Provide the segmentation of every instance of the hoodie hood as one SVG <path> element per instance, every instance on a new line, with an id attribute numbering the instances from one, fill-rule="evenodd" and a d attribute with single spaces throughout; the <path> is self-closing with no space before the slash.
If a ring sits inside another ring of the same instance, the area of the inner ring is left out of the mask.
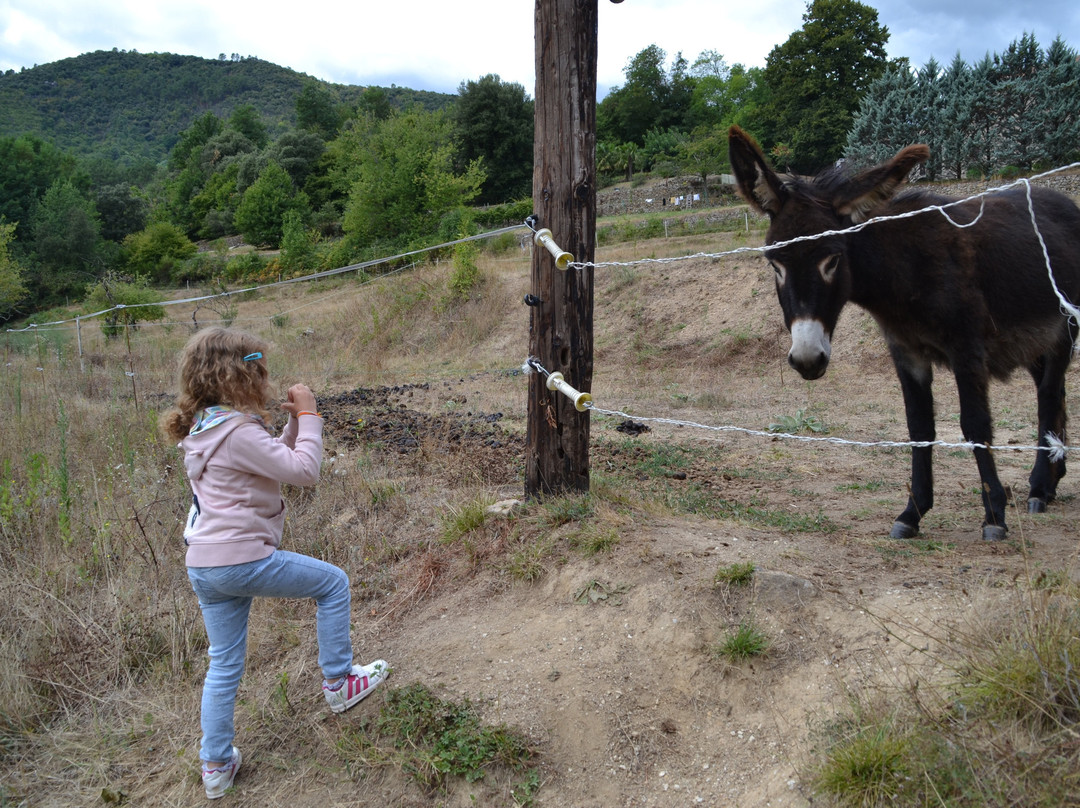
<path id="1" fill-rule="evenodd" d="M 260 423 L 257 419 L 238 411 L 222 407 L 212 407 L 200 412 L 189 436 L 183 439 L 179 445 L 184 453 L 184 467 L 189 480 L 195 481 L 201 477 L 210 459 L 234 430 L 245 423 Z"/>

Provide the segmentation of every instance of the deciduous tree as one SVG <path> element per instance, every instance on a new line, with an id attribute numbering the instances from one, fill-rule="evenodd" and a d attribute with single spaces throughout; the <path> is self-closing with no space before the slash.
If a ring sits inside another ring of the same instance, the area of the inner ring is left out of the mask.
<path id="1" fill-rule="evenodd" d="M 466 166 L 473 161 L 482 160 L 488 174 L 477 201 L 487 203 L 498 203 L 528 196 L 531 190 L 532 172 L 534 113 L 533 103 L 521 84 L 502 81 L 496 74 L 488 74 L 475 81 L 462 82 L 458 90 L 459 96 L 453 111 L 453 119 L 459 166 Z"/>
<path id="2" fill-rule="evenodd" d="M 269 162 L 256 181 L 245 191 L 235 214 L 234 223 L 249 243 L 274 247 L 279 246 L 283 235 L 283 219 L 286 211 L 297 211 L 305 221 L 310 215 L 309 205 L 303 192 L 297 192 L 287 172 L 275 162 Z"/>
<path id="3" fill-rule="evenodd" d="M 12 253 L 10 247 L 15 238 L 16 225 L 12 223 L 6 223 L 0 222 L 0 322 L 4 322 L 11 317 L 19 303 L 27 296 L 28 290 L 24 280 L 24 268 L 18 260 Z"/>
<path id="4" fill-rule="evenodd" d="M 179 227 L 167 222 L 157 222 L 150 225 L 140 232 L 129 235 L 124 241 L 124 254 L 126 268 L 132 276 L 147 278 L 158 283 L 168 283 L 177 264 L 194 256 L 197 250 L 196 246 Z"/>
<path id="5" fill-rule="evenodd" d="M 680 53 L 676 57 L 669 72 L 666 68 L 666 52 L 654 44 L 642 50 L 629 61 L 624 71 L 626 81 L 624 85 L 612 89 L 599 104 L 597 110 L 597 139 L 623 143 L 631 142 L 641 146 L 647 132 L 653 129 L 665 130 L 673 127 L 686 132 L 693 94 L 693 81 L 689 75 L 686 61 Z"/>
<path id="6" fill-rule="evenodd" d="M 445 113 L 431 113 L 415 109 L 382 121 L 358 121 L 350 140 L 356 150 L 351 154 L 355 162 L 347 172 L 350 191 L 343 221 L 344 232 L 358 248 L 376 244 L 399 245 L 435 232 L 442 215 L 476 198 L 487 175 L 480 160 L 471 161 L 463 170 L 454 168 L 453 128 Z"/>
<path id="7" fill-rule="evenodd" d="M 792 168 L 804 173 L 813 173 L 841 157 L 860 97 L 870 84 L 884 72 L 887 63 L 885 49 L 889 34 L 887 28 L 879 23 L 877 10 L 854 0 L 812 0 L 803 17 L 804 25 L 782 44 L 775 47 L 767 58 L 763 77 L 771 89 L 770 115 L 775 119 L 780 138 L 792 145 Z"/>
<path id="8" fill-rule="evenodd" d="M 136 330 L 140 322 L 161 321 L 165 316 L 165 307 L 157 304 L 166 300 L 161 293 L 151 288 L 146 278 L 123 276 L 109 271 L 90 289 L 84 302 L 87 312 L 91 313 L 110 309 L 102 316 L 101 329 L 106 337 L 115 338 L 130 330 Z"/>

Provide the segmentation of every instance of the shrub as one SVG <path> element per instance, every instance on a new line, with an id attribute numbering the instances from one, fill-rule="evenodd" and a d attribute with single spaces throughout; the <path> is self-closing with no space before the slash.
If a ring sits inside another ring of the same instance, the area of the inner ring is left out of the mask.
<path id="1" fill-rule="evenodd" d="M 247 253 L 227 259 L 225 270 L 225 280 L 232 282 L 237 282 L 256 278 L 262 273 L 267 262 L 256 253 Z"/>
<path id="2" fill-rule="evenodd" d="M 101 328 L 104 335 L 111 338 L 118 336 L 128 328 L 137 328 L 139 322 L 159 321 L 165 318 L 165 310 L 163 306 L 147 305 L 164 301 L 164 297 L 159 293 L 149 288 L 145 279 L 125 277 L 109 273 L 91 289 L 86 298 L 85 303 L 88 312 L 94 312 L 106 309 L 112 309 L 103 316 Z M 119 309 L 112 308 L 119 305 L 125 306 Z"/>
<path id="3" fill-rule="evenodd" d="M 132 234 L 125 238 L 123 245 L 127 259 L 126 264 L 127 268 L 132 275 L 146 277 L 158 283 L 166 283 L 171 280 L 170 276 L 176 265 L 196 255 L 197 247 L 179 228 L 169 222 L 157 222 L 137 233 Z"/>
<path id="4" fill-rule="evenodd" d="M 532 199 L 524 199 L 492 206 L 482 209 L 475 209 L 472 213 L 475 224 L 483 229 L 494 229 L 521 223 L 533 213 Z"/>

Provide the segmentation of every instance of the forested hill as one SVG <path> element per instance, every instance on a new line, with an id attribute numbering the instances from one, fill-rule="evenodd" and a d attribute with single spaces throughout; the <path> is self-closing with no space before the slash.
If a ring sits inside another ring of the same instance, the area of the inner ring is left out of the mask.
<path id="1" fill-rule="evenodd" d="M 207 110 L 225 118 L 237 106 L 250 105 L 258 111 L 272 136 L 295 124 L 295 101 L 306 83 L 315 82 L 332 92 L 342 104 L 355 105 L 370 88 L 327 83 L 256 58 L 235 56 L 216 60 L 163 53 L 146 54 L 115 50 L 95 52 L 0 75 L 0 136 L 36 135 L 77 156 L 100 157 L 127 164 L 144 160 L 157 162 L 165 158 L 182 131 Z M 380 90 L 392 106 L 402 108 L 418 105 L 430 111 L 449 104 L 456 96 L 391 86 Z"/>

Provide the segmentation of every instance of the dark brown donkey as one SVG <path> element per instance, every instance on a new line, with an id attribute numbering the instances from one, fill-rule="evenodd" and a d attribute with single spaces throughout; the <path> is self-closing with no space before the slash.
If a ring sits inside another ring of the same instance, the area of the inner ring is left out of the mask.
<path id="1" fill-rule="evenodd" d="M 1005 379 L 1017 367 L 1026 367 L 1037 385 L 1039 446 L 1046 447 L 1049 433 L 1064 441 L 1066 421 L 1064 382 L 1077 325 L 1064 314 L 1029 214 L 1026 187 L 1015 188 L 978 199 L 947 209 L 952 221 L 973 226 L 958 228 L 939 212 L 926 212 L 910 218 L 870 223 L 860 231 L 785 244 L 793 239 L 847 228 L 873 217 L 894 215 L 956 201 L 925 190 L 897 191 L 911 170 L 930 156 L 926 145 L 907 146 L 890 161 L 853 176 L 834 169 L 813 179 L 778 175 L 769 167 L 758 144 L 737 126 L 729 131 L 730 159 L 742 196 L 771 219 L 766 238 L 766 257 L 775 272 L 777 293 L 792 340 L 788 361 L 806 380 L 822 377 L 829 362 L 832 334 L 842 308 L 850 300 L 867 310 L 878 322 L 887 341 L 903 393 L 911 441 L 935 441 L 931 372 L 935 363 L 952 369 L 959 393 L 961 431 L 968 442 L 992 446 L 992 424 L 988 398 L 989 378 Z M 1080 210 L 1067 196 L 1034 186 L 1030 194 L 1058 288 L 1069 301 L 1080 301 Z M 892 526 L 891 537 L 910 538 L 918 533 L 920 520 L 934 504 L 931 447 L 914 447 L 909 502 Z M 1006 536 L 1006 496 L 989 449 L 974 449 L 985 510 L 983 539 L 1000 540 Z M 1030 476 L 1028 512 L 1044 512 L 1065 472 L 1065 462 L 1040 449 Z"/>

